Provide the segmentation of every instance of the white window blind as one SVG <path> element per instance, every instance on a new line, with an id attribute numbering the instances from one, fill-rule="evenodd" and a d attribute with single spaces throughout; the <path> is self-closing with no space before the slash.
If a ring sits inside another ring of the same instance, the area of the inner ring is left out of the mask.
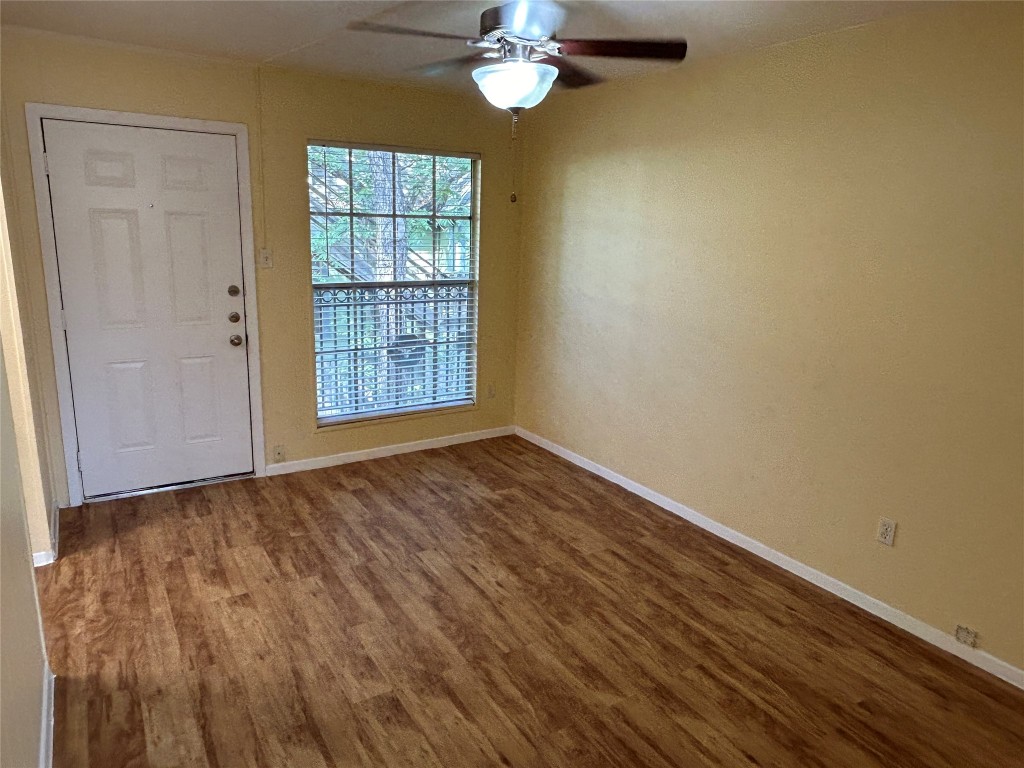
<path id="1" fill-rule="evenodd" d="M 475 402 L 477 333 L 476 162 L 472 157 L 431 154 L 408 151 L 313 144 L 307 146 L 318 420 L 327 423 Z"/>

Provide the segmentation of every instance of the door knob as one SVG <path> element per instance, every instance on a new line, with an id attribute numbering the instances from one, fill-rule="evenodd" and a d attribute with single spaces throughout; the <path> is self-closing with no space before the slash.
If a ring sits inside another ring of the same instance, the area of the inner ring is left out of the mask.
<path id="1" fill-rule="evenodd" d="M 229 296 L 238 296 L 240 292 L 239 286 L 233 284 L 228 286 L 228 292 Z"/>
<path id="2" fill-rule="evenodd" d="M 229 322 L 236 323 L 240 321 L 240 316 L 238 312 L 231 312 L 228 316 Z"/>
<path id="3" fill-rule="evenodd" d="M 231 336 L 229 340 L 231 345 L 236 346 L 241 346 L 243 342 L 242 335 L 235 334 Z"/>

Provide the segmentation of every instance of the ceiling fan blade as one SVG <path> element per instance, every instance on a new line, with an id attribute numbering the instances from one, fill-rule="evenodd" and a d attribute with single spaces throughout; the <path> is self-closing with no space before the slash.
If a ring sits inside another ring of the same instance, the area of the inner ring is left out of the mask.
<path id="1" fill-rule="evenodd" d="M 470 42 L 470 38 L 458 35 L 413 29 L 390 25 L 364 21 L 355 21 L 348 24 L 347 29 L 353 31 L 363 31 L 390 34 L 425 37 L 432 38 L 458 40 L 462 42 Z"/>
<path id="2" fill-rule="evenodd" d="M 559 72 L 556 82 L 568 88 L 579 88 L 602 82 L 601 78 L 559 56 L 553 56 L 544 59 L 544 63 L 550 64 L 556 67 Z"/>
<path id="3" fill-rule="evenodd" d="M 439 61 L 427 64 L 416 68 L 412 71 L 420 75 L 428 77 L 439 77 L 454 72 L 471 68 L 484 61 L 480 54 L 473 54 L 465 56 Z"/>
<path id="4" fill-rule="evenodd" d="M 575 55 L 647 59 L 684 60 L 687 50 L 686 40 L 568 40 L 556 39 L 564 55 Z"/>

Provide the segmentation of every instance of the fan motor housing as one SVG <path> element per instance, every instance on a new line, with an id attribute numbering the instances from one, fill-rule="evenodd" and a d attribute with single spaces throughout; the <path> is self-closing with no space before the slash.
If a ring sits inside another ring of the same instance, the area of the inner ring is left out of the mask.
<path id="1" fill-rule="evenodd" d="M 554 39 L 557 31 L 564 19 L 565 13 L 558 4 L 552 0 L 516 0 L 504 4 L 489 8 L 481 13 L 480 22 L 480 36 L 485 48 L 508 41 L 516 45 L 523 45 L 536 49 L 546 48 L 546 43 Z M 556 55 L 556 50 L 546 50 L 548 55 Z"/>
<path id="2" fill-rule="evenodd" d="M 485 38 L 492 33 L 502 31 L 507 31 L 508 27 L 502 23 L 502 6 L 497 6 L 489 8 L 482 12 L 480 19 L 480 37 Z"/>

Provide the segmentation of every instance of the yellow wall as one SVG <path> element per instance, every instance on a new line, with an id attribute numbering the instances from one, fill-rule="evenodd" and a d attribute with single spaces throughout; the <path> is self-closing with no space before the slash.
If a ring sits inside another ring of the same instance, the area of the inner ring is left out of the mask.
<path id="1" fill-rule="evenodd" d="M 0 353 L 0 649 L 0 766 L 31 766 L 39 764 L 43 709 L 44 677 L 48 673 L 32 564 L 21 475 L 16 444 L 16 427 L 4 356 Z M 0 233 L 0 258 L 8 258 L 6 231 Z M 5 349 L 11 340 L 5 330 L 0 332 Z"/>
<path id="2" fill-rule="evenodd" d="M 527 115 L 516 423 L 950 633 L 959 622 L 978 629 L 981 649 L 1024 667 L 1024 465 L 1022 267 L 1024 224 L 1022 5 L 952 5 L 790 44 L 554 97 Z M 879 515 L 899 521 L 895 548 L 873 541 Z"/>
<path id="3" fill-rule="evenodd" d="M 6 204 L 14 198 L 5 173 L 2 176 L 4 206 L 0 213 L 0 240 L 3 250 L 0 260 L 0 333 L 5 341 L 2 352 L 9 375 L 10 404 L 17 440 L 23 500 L 28 514 L 29 533 L 33 551 L 42 553 L 51 550 L 50 520 L 52 504 L 46 489 L 49 484 L 47 457 L 41 437 L 44 432 L 37 371 L 30 371 L 26 351 L 23 307 L 15 289 L 19 271 L 12 258 L 12 249 L 18 249 L 21 243 L 10 236 L 18 231 L 11 231 Z M 11 163 L 10 144 L 4 141 L 0 149 L 0 167 L 8 167 Z"/>
<path id="4" fill-rule="evenodd" d="M 268 458 L 275 445 L 283 445 L 289 461 L 508 425 L 512 416 L 517 217 L 508 200 L 511 160 L 508 119 L 473 95 L 352 81 L 273 69 L 262 70 L 263 140 L 261 148 L 256 71 L 250 66 L 100 44 L 73 38 L 5 29 L 0 49 L 5 157 L 3 172 L 13 190 L 16 206 L 18 288 L 30 332 L 25 342 L 38 379 L 43 420 L 41 431 L 51 469 L 51 494 L 66 505 L 67 491 L 24 111 L 26 101 L 246 123 L 250 133 L 256 243 L 273 249 L 274 268 L 257 270 L 265 431 Z M 477 408 L 443 415 L 419 416 L 353 426 L 316 430 L 312 338 L 312 320 L 305 156 L 307 138 L 481 153 L 482 157 L 479 380 L 482 397 Z M 482 396 L 492 382 L 497 392 L 492 400 Z M 260 200 L 266 194 L 266 220 Z"/>

